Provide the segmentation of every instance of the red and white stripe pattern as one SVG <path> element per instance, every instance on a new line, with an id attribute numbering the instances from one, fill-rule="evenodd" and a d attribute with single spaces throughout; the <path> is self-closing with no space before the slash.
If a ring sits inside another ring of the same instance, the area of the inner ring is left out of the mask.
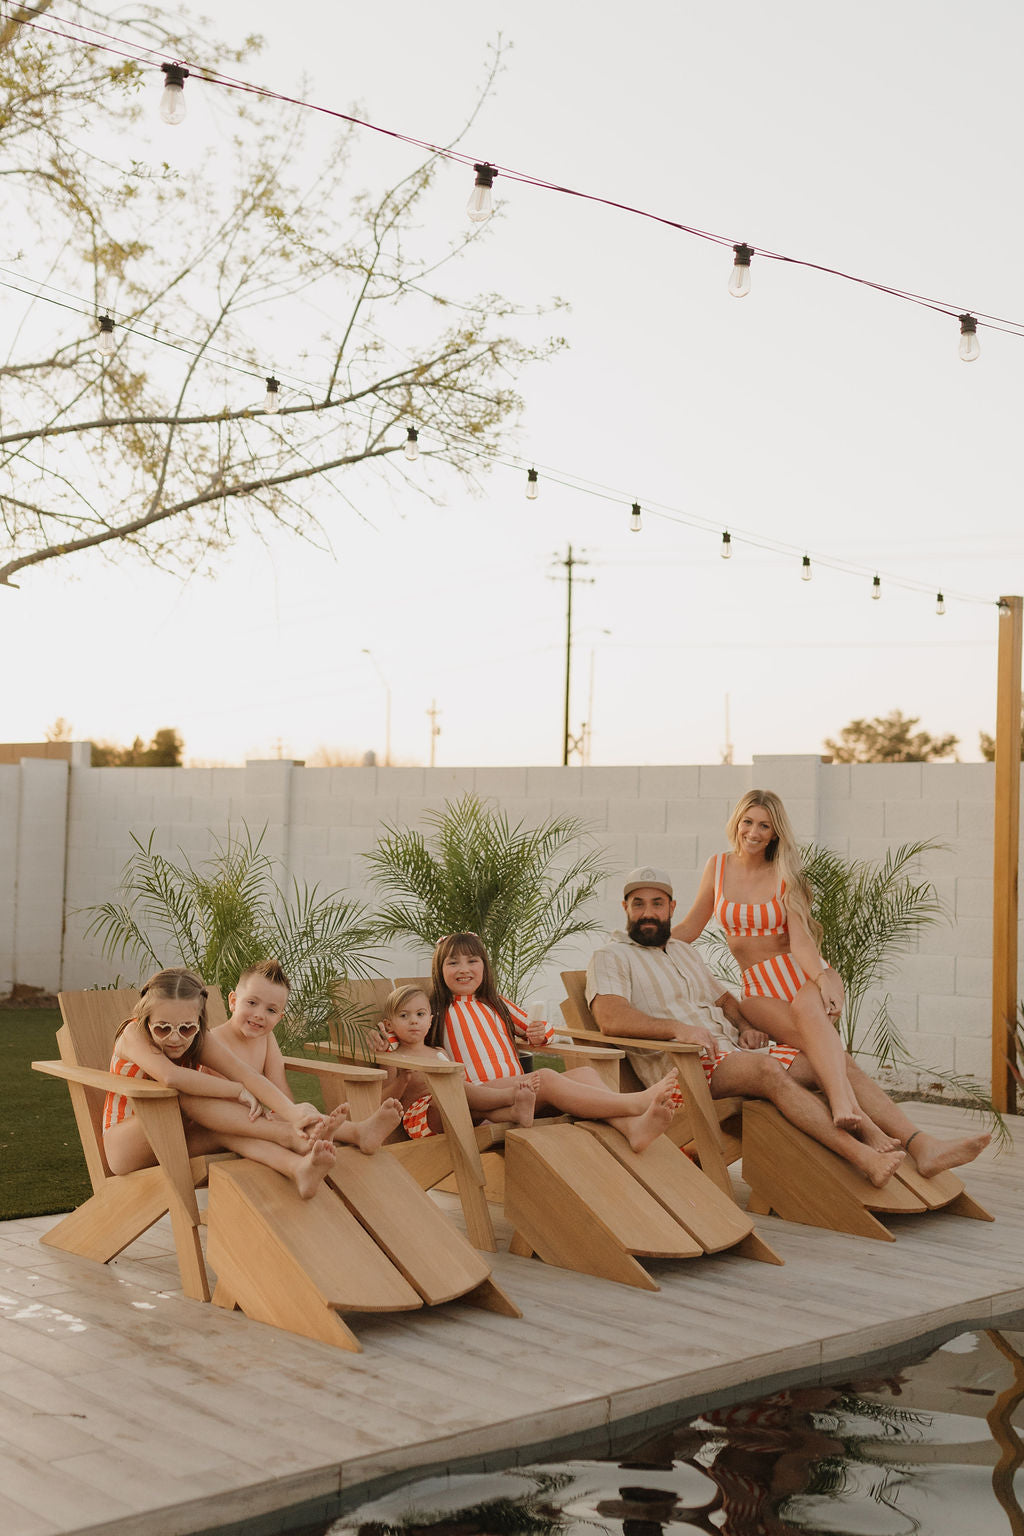
<path id="1" fill-rule="evenodd" d="M 410 1139 L 421 1139 L 435 1134 L 428 1124 L 427 1117 L 432 1098 L 429 1093 L 420 1097 L 413 1101 L 403 1112 L 403 1126 Z"/>
<path id="2" fill-rule="evenodd" d="M 715 915 L 729 937 L 778 937 L 788 933 L 786 910 L 783 900 L 786 882 L 781 883 L 779 889 L 767 903 L 743 903 L 727 900 L 724 891 L 724 879 L 727 854 L 716 856 L 715 883 Z"/>
<path id="3" fill-rule="evenodd" d="M 773 956 L 758 962 L 743 972 L 743 996 L 776 998 L 786 1002 L 792 1002 L 802 988 L 811 978 L 795 960 L 789 952 Z"/>
<path id="4" fill-rule="evenodd" d="M 445 1049 L 450 1057 L 465 1066 L 468 1081 L 479 1083 L 520 1076 L 523 1070 L 514 1045 L 503 1022 L 491 1007 L 470 996 L 454 998 L 446 1013 L 444 1039 Z M 503 998 L 515 1024 L 525 1027 L 527 1016 L 525 1011 Z"/>
<path id="5" fill-rule="evenodd" d="M 105 1098 L 101 1128 L 105 1131 L 131 1117 L 134 1112 L 130 1101 L 127 1096 L 108 1092 Z M 138 1064 L 115 1053 L 112 1057 L 108 1070 L 113 1074 L 127 1078 L 148 1077 Z"/>

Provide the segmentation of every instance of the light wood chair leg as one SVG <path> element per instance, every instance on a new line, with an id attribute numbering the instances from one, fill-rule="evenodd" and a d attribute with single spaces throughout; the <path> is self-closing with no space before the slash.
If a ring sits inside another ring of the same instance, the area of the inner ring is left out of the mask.
<path id="1" fill-rule="evenodd" d="M 210 1291 L 199 1236 L 200 1219 L 194 1184 L 177 1101 L 138 1099 L 135 1104 L 135 1111 L 158 1162 L 165 1174 L 168 1188 L 168 1203 L 184 1294 L 193 1299 L 210 1301 Z"/>
<path id="2" fill-rule="evenodd" d="M 491 1252 L 498 1251 L 485 1191 L 485 1176 L 461 1077 L 435 1074 L 430 1077 L 430 1088 L 446 1134 L 470 1243 L 476 1248 Z"/>
<path id="3" fill-rule="evenodd" d="M 677 1068 L 691 1122 L 691 1128 L 702 1170 L 732 1201 L 735 1197 L 720 1143 L 717 1119 L 712 1108 L 708 1086 L 698 1055 L 687 1055 L 677 1058 Z"/>

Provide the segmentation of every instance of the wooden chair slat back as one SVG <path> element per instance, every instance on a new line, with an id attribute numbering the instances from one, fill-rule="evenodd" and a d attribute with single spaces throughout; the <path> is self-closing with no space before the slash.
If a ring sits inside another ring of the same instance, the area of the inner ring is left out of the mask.
<path id="1" fill-rule="evenodd" d="M 432 991 L 432 977 L 428 976 L 408 976 L 395 978 L 393 985 L 395 989 L 406 986 L 415 986 L 424 992 L 430 998 Z"/>
<path id="2" fill-rule="evenodd" d="M 593 1033 L 599 1042 L 603 1038 L 590 1010 L 585 994 L 586 972 L 581 970 L 575 971 L 564 971 L 560 973 L 572 1009 L 575 1013 L 579 1028 Z"/>
<path id="3" fill-rule="evenodd" d="M 212 1029 L 226 1022 L 229 1015 L 220 989 L 211 985 L 208 990 L 207 1005 L 207 1029 Z"/>
<path id="4" fill-rule="evenodd" d="M 94 990 L 58 993 L 58 1001 L 64 1025 L 56 1034 L 61 1059 L 69 1064 L 104 1070 L 109 1068 L 115 1034 L 121 1024 L 133 1015 L 139 999 L 138 990 L 130 989 Z M 102 1144 L 102 1116 L 105 1094 L 99 1090 L 77 1087 L 72 1091 L 72 1101 L 84 1153 L 95 1190 L 109 1174 Z"/>

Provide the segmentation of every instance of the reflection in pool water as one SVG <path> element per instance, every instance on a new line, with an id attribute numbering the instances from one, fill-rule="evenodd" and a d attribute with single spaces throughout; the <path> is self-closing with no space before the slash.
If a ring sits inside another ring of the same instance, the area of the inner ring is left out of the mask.
<path id="1" fill-rule="evenodd" d="M 633 1438 L 613 1460 L 574 1460 L 495 1473 L 423 1478 L 334 1522 L 329 1536 L 601 1536 L 682 1536 L 697 1530 L 721 1536 L 914 1536 L 1024 1536 L 1024 1483 L 1022 1442 L 1014 1421 L 1024 1397 L 1024 1331 L 963 1333 L 930 1354 L 881 1374 L 829 1386 L 794 1387 L 739 1405 L 716 1409 Z"/>

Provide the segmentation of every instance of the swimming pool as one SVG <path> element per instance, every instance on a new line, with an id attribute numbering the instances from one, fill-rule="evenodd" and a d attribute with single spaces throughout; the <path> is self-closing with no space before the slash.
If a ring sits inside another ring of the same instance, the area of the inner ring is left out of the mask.
<path id="1" fill-rule="evenodd" d="M 622 1536 L 682 1536 L 693 1529 L 733 1536 L 783 1536 L 790 1532 L 815 1536 L 1023 1536 L 1024 1318 L 1017 1317 L 1012 1328 L 964 1331 L 939 1346 L 822 1384 L 795 1386 L 629 1435 L 609 1457 L 564 1459 L 490 1473 L 460 1473 L 418 1479 L 315 1530 L 329 1536 Z"/>

